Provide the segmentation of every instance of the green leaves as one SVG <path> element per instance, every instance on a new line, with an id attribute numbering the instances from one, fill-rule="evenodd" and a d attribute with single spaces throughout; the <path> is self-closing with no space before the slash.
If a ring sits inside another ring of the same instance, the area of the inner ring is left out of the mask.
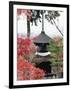
<path id="1" fill-rule="evenodd" d="M 51 63 L 51 65 L 62 65 L 63 63 L 63 61 L 61 60 L 52 60 Z"/>
<path id="2" fill-rule="evenodd" d="M 56 53 L 59 51 L 59 47 L 53 42 L 55 41 L 51 41 L 49 46 L 48 47 L 49 51 Z"/>
<path id="3" fill-rule="evenodd" d="M 52 52 L 51 53 L 51 56 L 54 58 L 51 59 L 51 63 L 54 65 L 62 64 L 63 62 L 63 42 L 62 44 L 63 40 L 64 39 L 57 39 L 60 37 L 54 38 L 58 40 L 53 41 L 55 40 L 51 41 L 50 40 L 50 45 L 48 47 L 48 51 Z"/>

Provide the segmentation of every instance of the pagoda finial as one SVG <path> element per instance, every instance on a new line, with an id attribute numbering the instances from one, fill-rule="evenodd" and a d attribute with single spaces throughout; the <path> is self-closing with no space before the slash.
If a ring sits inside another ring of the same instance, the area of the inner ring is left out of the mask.
<path id="1" fill-rule="evenodd" d="M 42 10 L 42 32 L 44 32 L 44 10 Z"/>

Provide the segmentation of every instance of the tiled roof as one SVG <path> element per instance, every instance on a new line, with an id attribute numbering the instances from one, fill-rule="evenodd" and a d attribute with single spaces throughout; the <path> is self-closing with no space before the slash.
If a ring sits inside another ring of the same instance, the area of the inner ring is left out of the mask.
<path id="1" fill-rule="evenodd" d="M 52 39 L 50 37 L 46 35 L 44 31 L 43 30 L 35 40 L 34 38 L 34 43 L 49 43 L 49 39 L 50 40 Z"/>

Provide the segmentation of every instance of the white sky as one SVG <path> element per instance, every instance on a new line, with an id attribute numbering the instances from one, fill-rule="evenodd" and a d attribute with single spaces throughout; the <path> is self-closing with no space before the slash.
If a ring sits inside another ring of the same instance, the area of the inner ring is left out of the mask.
<path id="1" fill-rule="evenodd" d="M 22 15 L 18 16 L 18 23 L 17 21 L 18 27 L 18 34 L 20 34 L 26 36 L 27 34 L 27 19 L 25 15 L 24 14 L 20 14 Z M 49 37 L 61 36 L 61 35 L 54 25 L 53 25 L 50 23 L 45 19 L 44 20 L 44 30 Z M 31 29 L 30 33 L 31 31 L 30 35 L 31 37 L 35 37 L 35 36 L 39 35 L 42 29 L 42 23 L 38 22 L 38 26 L 33 25 L 35 24 L 31 25 L 30 23 L 30 31 Z M 57 18 L 56 22 L 62 33 L 63 33 L 64 25 L 64 17 L 63 19 L 64 15 L 64 12 L 60 12 L 60 17 Z"/>

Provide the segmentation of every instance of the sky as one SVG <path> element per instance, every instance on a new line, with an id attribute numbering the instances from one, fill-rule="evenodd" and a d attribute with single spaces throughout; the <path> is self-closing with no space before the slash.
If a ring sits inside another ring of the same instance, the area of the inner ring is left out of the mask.
<path id="1" fill-rule="evenodd" d="M 18 31 L 18 34 L 21 35 L 26 36 L 27 34 L 27 18 L 23 12 L 19 17 L 18 15 L 17 23 L 18 29 L 17 27 Z M 45 19 L 44 20 L 44 30 L 47 35 L 52 38 L 56 36 L 61 36 L 60 32 L 57 30 L 57 28 Z M 30 33 L 30 37 L 34 37 L 39 35 L 41 33 L 42 27 L 42 23 L 40 22 L 39 21 L 36 27 L 33 23 L 33 26 L 31 22 L 30 25 L 30 31 L 31 29 Z M 64 28 L 64 21 L 63 23 L 64 19 L 63 16 L 64 18 L 64 13 L 62 12 L 60 12 L 60 16 L 58 18 L 57 16 L 56 23 L 63 34 Z"/>

